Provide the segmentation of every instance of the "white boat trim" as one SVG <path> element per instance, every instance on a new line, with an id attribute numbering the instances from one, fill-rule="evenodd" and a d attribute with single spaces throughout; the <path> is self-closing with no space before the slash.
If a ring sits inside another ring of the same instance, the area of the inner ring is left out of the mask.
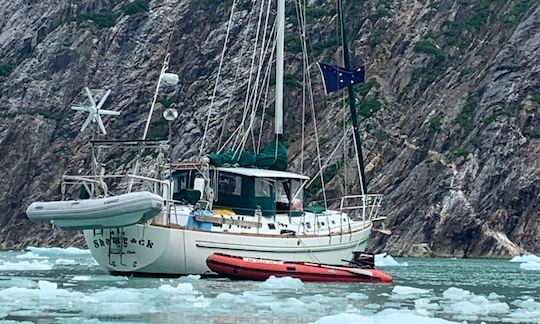
<path id="1" fill-rule="evenodd" d="M 251 177 L 268 178 L 275 178 L 296 179 L 309 180 L 309 177 L 299 174 L 290 172 L 273 170 L 253 168 L 237 167 L 231 168 L 223 167 L 214 168 L 219 171 L 242 175 Z"/>

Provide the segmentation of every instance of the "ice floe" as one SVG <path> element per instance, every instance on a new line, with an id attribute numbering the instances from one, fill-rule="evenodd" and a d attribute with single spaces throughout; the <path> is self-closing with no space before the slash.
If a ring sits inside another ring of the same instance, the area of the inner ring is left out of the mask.
<path id="1" fill-rule="evenodd" d="M 430 293 L 430 291 L 425 289 L 422 289 L 414 287 L 396 285 L 393 289 L 392 292 L 393 294 L 402 295 L 418 295 Z"/>
<path id="2" fill-rule="evenodd" d="M 29 251 L 24 254 L 15 256 L 18 259 L 45 259 L 48 258 L 44 256 L 40 256 L 36 254 L 35 254 L 31 251 Z"/>
<path id="3" fill-rule="evenodd" d="M 34 271 L 47 270 L 51 270 L 53 266 L 46 260 L 41 260 L 25 261 L 17 262 L 1 261 L 0 259 L 0 271 Z"/>
<path id="4" fill-rule="evenodd" d="M 381 254 L 376 254 L 375 257 L 375 265 L 380 267 L 401 266 L 408 266 L 407 262 L 398 263 L 391 255 L 387 255 L 387 253 L 383 253 Z"/>
<path id="5" fill-rule="evenodd" d="M 190 275 L 192 274 L 188 275 L 185 277 L 183 277 L 187 280 L 197 280 L 201 279 L 201 275 Z"/>
<path id="6" fill-rule="evenodd" d="M 193 285 L 190 283 L 179 283 L 176 287 L 166 284 L 159 287 L 160 290 L 163 291 L 176 294 L 176 293 L 185 294 L 194 294 L 199 292 L 195 291 Z"/>
<path id="7" fill-rule="evenodd" d="M 361 293 L 351 293 L 347 295 L 346 296 L 347 299 L 358 300 L 365 300 L 369 299 L 368 295 Z"/>
<path id="8" fill-rule="evenodd" d="M 440 306 L 436 303 L 431 303 L 430 299 L 428 298 L 420 298 L 415 300 L 415 309 L 418 310 L 422 309 L 423 310 L 439 310 L 440 308 Z"/>
<path id="9" fill-rule="evenodd" d="M 519 308 L 510 314 L 508 319 L 504 321 L 518 323 L 522 322 L 533 323 L 540 323 L 540 302 L 536 302 L 533 298 L 528 298 L 524 300 L 517 300 L 511 303 Z"/>
<path id="10" fill-rule="evenodd" d="M 462 300 L 472 295 L 470 291 L 459 288 L 454 287 L 450 287 L 443 292 L 443 297 L 447 299 L 454 300 Z"/>
<path id="11" fill-rule="evenodd" d="M 56 259 L 55 262 L 56 265 L 74 265 L 78 263 L 75 260 L 71 259 L 65 259 L 59 258 L 61 259 Z"/>
<path id="12" fill-rule="evenodd" d="M 468 315 L 480 315 L 497 314 L 506 313 L 510 311 L 509 305 L 503 302 L 493 301 L 489 300 L 483 296 L 476 296 L 468 300 L 456 302 L 448 306 L 445 310 L 454 313 Z"/>
<path id="13" fill-rule="evenodd" d="M 333 315 L 323 317 L 316 322 L 316 324 L 333 324 L 337 323 L 344 324 L 355 324 L 359 323 L 374 324 L 400 324 L 404 323 L 425 324 L 442 324 L 455 323 L 443 319 L 421 316 L 405 310 L 388 309 L 373 315 L 363 315 L 351 313 L 344 313 Z"/>
<path id="14" fill-rule="evenodd" d="M 440 301 L 440 305 L 444 313 L 452 314 L 453 318 L 468 321 L 474 321 L 485 320 L 492 321 L 497 318 L 496 316 L 507 314 L 511 311 L 510 307 L 507 303 L 499 301 L 499 298 L 505 297 L 494 293 L 490 293 L 487 298 L 481 295 L 477 295 L 467 290 L 455 287 L 450 287 L 443 292 L 443 300 Z"/>
<path id="15" fill-rule="evenodd" d="M 527 255 L 517 256 L 513 257 L 509 262 L 519 263 L 532 262 L 540 262 L 540 257 L 537 256 L 533 254 L 525 254 Z"/>
<path id="16" fill-rule="evenodd" d="M 26 249 L 30 250 L 33 254 L 46 257 L 56 257 L 69 255 L 72 256 L 87 256 L 91 255 L 90 250 L 85 249 L 81 249 L 73 247 L 64 248 L 52 247 L 53 248 L 33 247 L 31 246 Z"/>
<path id="17" fill-rule="evenodd" d="M 529 262 L 521 263 L 520 265 L 520 269 L 530 271 L 540 271 L 540 261 L 527 261 Z"/>
<path id="18" fill-rule="evenodd" d="M 270 276 L 267 280 L 260 284 L 260 287 L 268 289 L 293 289 L 298 290 L 304 288 L 303 282 L 299 278 L 285 277 L 280 277 Z"/>

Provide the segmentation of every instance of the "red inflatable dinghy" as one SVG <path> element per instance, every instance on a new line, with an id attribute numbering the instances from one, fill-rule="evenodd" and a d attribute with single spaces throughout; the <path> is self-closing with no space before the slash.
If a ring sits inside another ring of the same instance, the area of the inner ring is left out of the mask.
<path id="1" fill-rule="evenodd" d="M 276 277 L 283 277 L 287 276 L 297 278 L 307 282 L 357 282 L 380 283 L 387 283 L 392 282 L 392 277 L 387 274 L 375 269 L 364 269 L 356 267 L 322 264 L 303 262 L 293 262 L 235 256 L 218 253 L 214 253 L 207 258 L 206 263 L 211 270 L 219 274 L 232 279 L 263 280 L 267 279 L 272 275 Z"/>

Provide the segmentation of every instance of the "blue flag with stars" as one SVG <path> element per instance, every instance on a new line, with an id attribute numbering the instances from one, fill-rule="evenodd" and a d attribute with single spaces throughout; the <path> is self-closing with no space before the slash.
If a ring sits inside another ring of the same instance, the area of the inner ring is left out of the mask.
<path id="1" fill-rule="evenodd" d="M 354 70 L 349 70 L 335 65 L 331 65 L 318 62 L 318 65 L 321 72 L 323 78 L 323 82 L 326 94 L 335 91 L 357 84 L 360 84 L 364 82 L 365 74 L 365 70 L 364 65 Z"/>

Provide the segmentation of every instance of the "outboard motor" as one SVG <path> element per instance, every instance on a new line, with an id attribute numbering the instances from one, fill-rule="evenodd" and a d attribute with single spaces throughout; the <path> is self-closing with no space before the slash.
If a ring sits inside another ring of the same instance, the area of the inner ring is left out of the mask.
<path id="1" fill-rule="evenodd" d="M 358 268 L 367 269 L 375 269 L 375 258 L 373 253 L 370 253 L 355 251 L 352 258 L 349 262 L 349 266 Z"/>

